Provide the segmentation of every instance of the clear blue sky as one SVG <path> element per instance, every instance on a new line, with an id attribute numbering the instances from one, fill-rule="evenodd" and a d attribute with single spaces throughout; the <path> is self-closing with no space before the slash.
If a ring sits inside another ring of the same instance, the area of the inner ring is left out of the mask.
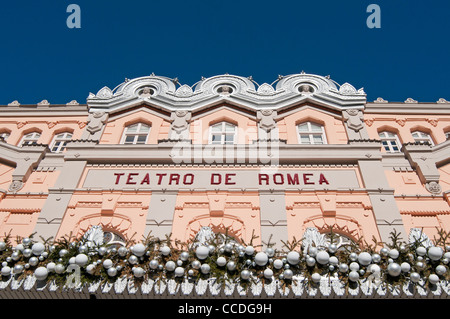
<path id="1" fill-rule="evenodd" d="M 269 1 L 262 0 L 220 1 L 212 0 L 168 1 L 44 0 L 34 1 L 3 1 L 0 7 L 1 48 L 0 53 L 0 106 L 16 100 L 23 104 L 35 104 L 46 98 L 51 104 L 66 103 L 74 99 L 84 104 L 90 91 L 95 93 L 105 85 L 113 88 L 125 79 L 152 74 L 178 78 L 182 84 L 192 85 L 201 78 L 225 73 L 253 77 L 258 83 L 273 82 L 278 76 L 302 72 L 327 75 L 339 83 L 349 82 L 358 89 L 364 87 L 370 102 L 380 96 L 390 101 L 404 101 L 408 96 L 423 102 L 434 102 L 442 97 L 450 101 L 450 40 L 450 0 L 365 0 L 319 1 L 287 0 Z M 73 2 L 81 7 L 81 29 L 70 29 L 66 26 L 67 6 Z M 381 29 L 370 29 L 366 26 L 367 6 L 373 2 L 381 7 Z"/>

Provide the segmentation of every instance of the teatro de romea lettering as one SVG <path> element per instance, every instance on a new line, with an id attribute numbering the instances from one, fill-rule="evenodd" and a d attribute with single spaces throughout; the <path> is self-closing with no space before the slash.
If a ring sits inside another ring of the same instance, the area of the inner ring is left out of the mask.
<path id="1" fill-rule="evenodd" d="M 302 73 L 280 77 L 275 83 L 259 85 L 250 78 L 228 75 L 204 78 L 193 86 L 181 85 L 169 78 L 153 75 L 127 80 L 113 89 L 104 86 L 95 94 L 90 93 L 86 103 L 51 104 L 45 100 L 35 105 L 22 105 L 16 101 L 0 107 L 0 234 L 25 237 L 36 232 L 35 238 L 60 238 L 70 233 L 79 238 L 93 226 L 102 226 L 106 240 L 120 244 L 132 238 L 140 239 L 150 234 L 161 238 L 169 234 L 175 239 L 185 242 L 196 237 L 201 229 L 227 234 L 237 241 L 248 242 L 253 235 L 257 236 L 255 245 L 265 245 L 269 240 L 277 246 L 294 238 L 301 238 L 307 229 L 314 228 L 324 235 L 333 230 L 345 241 L 371 240 L 386 241 L 394 229 L 406 238 L 412 229 L 421 229 L 432 239 L 439 229 L 450 230 L 449 194 L 450 190 L 450 103 L 442 98 L 435 102 L 419 102 L 409 98 L 403 102 L 390 102 L 381 98 L 367 102 L 365 92 L 347 83 L 339 85 L 328 77 Z"/>

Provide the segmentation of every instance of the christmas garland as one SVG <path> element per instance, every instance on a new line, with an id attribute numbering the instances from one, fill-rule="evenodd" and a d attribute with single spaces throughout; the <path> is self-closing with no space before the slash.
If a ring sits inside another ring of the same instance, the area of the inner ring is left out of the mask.
<path id="1" fill-rule="evenodd" d="M 186 243 L 170 240 L 169 236 L 164 240 L 148 236 L 144 241 L 131 243 L 127 246 L 115 247 L 104 245 L 96 245 L 83 239 L 73 240 L 70 236 L 53 243 L 46 241 L 34 241 L 32 236 L 25 238 L 17 238 L 15 247 L 11 243 L 11 239 L 8 235 L 0 244 L 1 275 L 5 278 L 12 276 L 19 280 L 31 275 L 42 281 L 53 281 L 60 287 L 68 287 L 74 280 L 79 284 L 115 282 L 119 278 L 132 278 L 136 286 L 148 279 L 168 280 L 173 279 L 180 283 L 186 279 L 194 281 L 202 279 L 214 278 L 218 284 L 230 282 L 246 288 L 257 281 L 268 281 L 276 279 L 285 287 L 289 287 L 300 276 L 310 286 L 317 286 L 323 277 L 337 277 L 346 289 L 356 287 L 364 281 L 369 280 L 376 284 L 383 283 L 394 287 L 410 283 L 417 285 L 422 284 L 429 287 L 443 280 L 448 281 L 450 276 L 448 266 L 450 259 L 449 233 L 440 230 L 438 239 L 431 245 L 426 245 L 422 240 L 406 243 L 399 240 L 399 234 L 391 233 L 391 243 L 376 243 L 369 245 L 360 242 L 338 247 L 332 240 L 327 246 L 316 247 L 312 245 L 304 247 L 301 240 L 284 243 L 284 250 L 274 249 L 269 243 L 264 250 L 252 245 L 254 238 L 247 244 L 228 241 L 218 237 L 202 243 L 196 242 Z"/>

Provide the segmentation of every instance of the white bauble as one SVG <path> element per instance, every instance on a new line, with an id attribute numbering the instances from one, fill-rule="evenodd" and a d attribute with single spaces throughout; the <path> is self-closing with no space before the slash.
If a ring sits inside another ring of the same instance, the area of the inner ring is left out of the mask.
<path id="1" fill-rule="evenodd" d="M 402 270 L 400 265 L 396 263 L 392 263 L 388 265 L 387 270 L 389 275 L 395 277 L 399 276 L 400 275 Z"/>
<path id="2" fill-rule="evenodd" d="M 37 257 L 31 257 L 28 262 L 31 266 L 35 266 L 37 265 L 39 261 Z"/>
<path id="3" fill-rule="evenodd" d="M 293 275 L 293 271 L 289 269 L 285 269 L 287 270 L 284 270 L 283 275 L 285 279 L 292 279 Z"/>
<path id="4" fill-rule="evenodd" d="M 356 271 L 351 271 L 349 274 L 349 280 L 353 281 L 354 282 L 358 281 L 360 276 L 359 277 L 359 273 Z"/>
<path id="5" fill-rule="evenodd" d="M 329 263 L 334 266 L 338 265 L 339 262 L 337 257 L 335 256 L 331 256 L 329 259 Z"/>
<path id="6" fill-rule="evenodd" d="M 442 265 L 438 265 L 435 270 L 437 275 L 445 275 L 446 271 L 447 273 L 447 269 L 446 267 Z"/>
<path id="7" fill-rule="evenodd" d="M 319 251 L 316 256 L 316 259 L 319 264 L 324 265 L 328 263 L 329 261 L 330 256 L 329 256 L 328 252 L 321 250 L 323 251 Z"/>
<path id="8" fill-rule="evenodd" d="M 438 247 L 429 247 L 428 252 L 428 257 L 432 260 L 436 261 L 441 259 L 443 255 L 443 251 L 442 248 Z"/>
<path id="9" fill-rule="evenodd" d="M 209 248 L 205 246 L 198 246 L 196 250 L 196 255 L 198 259 L 202 260 L 206 259 L 209 255 Z"/>
<path id="10" fill-rule="evenodd" d="M 132 248 L 132 250 L 133 254 L 139 257 L 145 256 L 144 255 L 146 251 L 146 247 L 145 245 L 141 243 L 136 243 Z"/>
<path id="11" fill-rule="evenodd" d="M 54 272 L 55 270 L 56 264 L 52 262 L 51 262 L 47 264 L 46 268 L 48 271 L 49 272 Z"/>
<path id="12" fill-rule="evenodd" d="M 117 269 L 114 267 L 112 267 L 108 269 L 107 272 L 108 276 L 113 277 L 117 275 Z"/>
<path id="13" fill-rule="evenodd" d="M 206 264 L 202 264 L 200 268 L 200 269 L 202 273 L 203 274 L 207 274 L 209 273 L 211 268 L 210 269 L 210 265 L 205 263 Z"/>
<path id="14" fill-rule="evenodd" d="M 312 281 L 316 283 L 320 282 L 321 278 L 321 275 L 318 273 L 313 273 L 311 276 Z"/>
<path id="15" fill-rule="evenodd" d="M 227 269 L 230 271 L 234 271 L 236 269 L 236 265 L 234 261 L 229 261 L 227 264 Z"/>
<path id="16" fill-rule="evenodd" d="M 185 270 L 184 268 L 179 266 L 179 267 L 176 268 L 174 272 L 175 276 L 178 277 L 183 277 L 184 275 Z"/>
<path id="17" fill-rule="evenodd" d="M 416 251 L 417 255 L 420 256 L 425 256 L 427 252 L 426 248 L 422 246 L 421 246 L 417 248 Z"/>
<path id="18" fill-rule="evenodd" d="M 399 251 L 397 249 L 393 249 L 391 250 L 390 250 L 388 254 L 390 258 L 395 259 L 397 259 L 399 256 Z"/>
<path id="19" fill-rule="evenodd" d="M 48 275 L 48 271 L 46 267 L 38 267 L 34 272 L 34 274 L 37 280 L 44 280 L 46 279 Z"/>
<path id="20" fill-rule="evenodd" d="M 307 256 L 306 261 L 307 266 L 312 267 L 316 264 L 316 259 L 312 257 L 308 257 Z"/>
<path id="21" fill-rule="evenodd" d="M 246 246 L 248 247 L 245 247 L 245 254 L 249 255 L 253 255 L 254 251 L 255 251 L 254 247 L 250 246 Z"/>
<path id="22" fill-rule="evenodd" d="M 266 253 L 269 257 L 273 257 L 275 253 L 274 249 L 269 247 L 270 248 L 267 248 L 265 252 L 266 252 Z"/>
<path id="23" fill-rule="evenodd" d="M 358 257 L 358 255 L 354 252 L 353 252 L 349 255 L 349 259 L 354 262 L 357 261 Z"/>
<path id="24" fill-rule="evenodd" d="M 6 248 L 6 243 L 2 241 L 0 241 L 0 251 L 4 251 Z"/>
<path id="25" fill-rule="evenodd" d="M 75 263 L 80 266 L 82 267 L 86 265 L 88 262 L 88 256 L 84 254 L 78 254 L 75 258 Z"/>
<path id="26" fill-rule="evenodd" d="M 410 280 L 415 283 L 419 282 L 421 278 L 419 273 L 415 272 L 414 272 L 410 274 Z"/>
<path id="27" fill-rule="evenodd" d="M 125 257 L 127 255 L 128 251 L 128 249 L 126 247 L 122 246 L 120 247 L 119 247 L 118 251 L 117 251 L 120 257 Z"/>
<path id="28" fill-rule="evenodd" d="M 450 260 L 450 252 L 445 252 L 443 256 L 445 258 L 449 260 Z"/>
<path id="29" fill-rule="evenodd" d="M 128 257 L 128 262 L 133 265 L 138 263 L 139 261 L 138 257 L 134 255 L 130 255 L 129 259 Z"/>
<path id="30" fill-rule="evenodd" d="M 13 252 L 11 255 L 11 259 L 15 261 L 16 261 L 20 259 L 20 253 L 17 251 Z"/>
<path id="31" fill-rule="evenodd" d="M 4 276 L 9 276 L 11 273 L 11 268 L 8 266 L 4 266 L 3 268 L 2 266 L 1 273 Z"/>
<path id="32" fill-rule="evenodd" d="M 25 249 L 24 245 L 23 244 L 19 244 L 15 246 L 15 249 L 21 252 Z"/>
<path id="33" fill-rule="evenodd" d="M 218 257 L 216 262 L 218 266 L 222 267 L 226 265 L 227 262 L 225 257 L 221 256 L 219 257 Z"/>
<path id="34" fill-rule="evenodd" d="M 268 255 L 266 253 L 262 252 L 258 252 L 255 256 L 254 261 L 255 259 L 255 263 L 259 266 L 265 266 L 267 264 L 268 260 Z"/>
<path id="35" fill-rule="evenodd" d="M 224 250 L 228 253 L 230 253 L 232 251 L 233 247 L 234 246 L 229 243 L 228 243 L 224 246 Z"/>
<path id="36" fill-rule="evenodd" d="M 61 249 L 59 252 L 59 256 L 62 257 L 64 257 L 68 252 L 69 251 L 65 249 Z"/>
<path id="37" fill-rule="evenodd" d="M 375 254 L 372 255 L 372 261 L 375 263 L 377 263 L 381 261 L 381 257 L 380 255 L 375 253 Z"/>
<path id="38" fill-rule="evenodd" d="M 31 248 L 34 255 L 39 256 L 44 252 L 45 248 L 44 244 L 40 243 L 37 243 L 33 244 L 32 248 Z"/>
<path id="39" fill-rule="evenodd" d="M 162 255 L 167 256 L 169 255 L 171 251 L 170 247 L 166 246 L 164 246 L 160 248 L 160 251 Z"/>
<path id="40" fill-rule="evenodd" d="M 410 271 L 411 269 L 411 265 L 409 263 L 405 262 L 404 262 L 399 266 L 401 267 L 401 271 L 406 273 Z"/>
<path id="41" fill-rule="evenodd" d="M 341 273 L 345 273 L 348 272 L 349 268 L 349 266 L 345 263 L 341 263 L 338 268 Z"/>
<path id="42" fill-rule="evenodd" d="M 183 251 L 180 255 L 180 260 L 185 261 L 187 261 L 189 257 L 189 253 L 185 251 Z"/>
<path id="43" fill-rule="evenodd" d="M 308 249 L 308 253 L 311 257 L 315 257 L 318 251 L 319 250 L 315 247 L 314 246 L 310 246 Z"/>
<path id="44" fill-rule="evenodd" d="M 358 256 L 358 261 L 360 264 L 364 266 L 368 266 L 372 261 L 372 257 L 369 253 L 365 252 L 361 252 Z"/>
<path id="45" fill-rule="evenodd" d="M 350 263 L 349 267 L 351 271 L 359 271 L 360 267 L 358 263 L 357 262 L 354 262 Z"/>
<path id="46" fill-rule="evenodd" d="M 381 268 L 380 266 L 375 264 L 372 264 L 368 266 L 368 271 L 374 274 L 380 273 L 381 272 Z"/>
<path id="47" fill-rule="evenodd" d="M 32 250 L 29 248 L 25 248 L 27 249 L 24 249 L 22 253 L 24 256 L 24 257 L 28 257 L 27 258 L 31 256 L 32 254 Z"/>
<path id="48" fill-rule="evenodd" d="M 145 272 L 145 270 L 141 267 L 134 267 L 132 270 L 134 275 L 136 278 L 140 278 L 140 277 L 144 276 Z"/>
<path id="49" fill-rule="evenodd" d="M 338 250 L 338 248 L 336 244 L 330 244 L 328 247 L 328 251 L 333 254 Z"/>
<path id="50" fill-rule="evenodd" d="M 157 269 L 159 264 L 158 261 L 153 259 L 153 261 L 152 259 L 149 263 L 149 267 L 153 270 L 156 270 Z"/>
<path id="51" fill-rule="evenodd" d="M 165 265 L 165 269 L 169 271 L 174 271 L 176 267 L 176 265 L 174 261 L 168 261 Z"/>
<path id="52" fill-rule="evenodd" d="M 250 278 L 251 274 L 249 270 L 245 269 L 243 270 L 242 270 L 240 275 L 243 280 L 248 280 Z"/>
<path id="53" fill-rule="evenodd" d="M 271 279 L 273 275 L 273 273 L 272 269 L 268 268 L 267 267 L 264 271 L 264 277 L 268 279 Z"/>
<path id="54" fill-rule="evenodd" d="M 290 251 L 287 255 L 286 258 L 289 264 L 293 265 L 297 265 L 299 263 L 300 259 L 300 254 L 298 252 L 294 251 Z"/>
<path id="55" fill-rule="evenodd" d="M 89 264 L 86 268 L 87 273 L 91 274 L 92 276 L 95 272 L 95 266 L 93 264 Z"/>
<path id="56" fill-rule="evenodd" d="M 432 275 L 429 275 L 428 279 L 431 284 L 436 284 L 440 281 L 439 277 L 435 274 L 430 274 Z"/>
<path id="57" fill-rule="evenodd" d="M 104 255 L 107 253 L 107 248 L 105 247 L 99 247 L 98 250 L 99 255 L 103 256 Z"/>
<path id="58" fill-rule="evenodd" d="M 103 262 L 103 267 L 106 269 L 108 269 L 112 267 L 113 265 L 113 261 L 110 259 L 105 259 Z"/>
<path id="59" fill-rule="evenodd" d="M 200 269 L 201 265 L 200 261 L 196 260 L 193 260 L 191 264 L 194 269 Z"/>
<path id="60" fill-rule="evenodd" d="M 18 274 L 22 273 L 22 272 L 24 268 L 24 266 L 19 264 L 16 264 L 13 269 L 14 274 Z"/>
<path id="61" fill-rule="evenodd" d="M 284 264 L 282 260 L 278 259 L 276 259 L 275 261 L 274 259 L 273 265 L 275 269 L 280 269 L 282 268 Z"/>
<path id="62" fill-rule="evenodd" d="M 383 256 L 387 256 L 389 252 L 389 249 L 385 247 L 383 247 L 382 249 L 381 247 L 380 254 Z"/>

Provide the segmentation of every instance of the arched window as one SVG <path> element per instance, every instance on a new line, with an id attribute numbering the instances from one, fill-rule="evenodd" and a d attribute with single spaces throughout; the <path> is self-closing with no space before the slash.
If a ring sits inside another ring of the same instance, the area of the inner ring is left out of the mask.
<path id="1" fill-rule="evenodd" d="M 446 132 L 445 134 L 446 140 L 449 140 L 450 138 L 450 132 Z"/>
<path id="2" fill-rule="evenodd" d="M 226 122 L 221 122 L 210 126 L 209 143 L 212 144 L 235 144 L 235 143 L 237 139 L 236 137 L 237 133 L 237 127 L 234 125 L 230 123 Z"/>
<path id="3" fill-rule="evenodd" d="M 19 144 L 20 146 L 29 145 L 30 145 L 37 142 L 41 135 L 41 133 L 37 132 L 31 132 L 25 135 L 24 135 L 20 143 Z"/>
<path id="4" fill-rule="evenodd" d="M 51 145 L 51 151 L 55 153 L 58 153 L 64 151 L 69 140 L 70 141 L 72 138 L 72 133 L 68 132 L 62 132 L 64 133 L 60 133 L 55 136 L 53 141 Z"/>
<path id="5" fill-rule="evenodd" d="M 299 144 L 327 144 L 324 128 L 322 125 L 312 122 L 304 122 L 297 125 L 299 140 Z"/>
<path id="6" fill-rule="evenodd" d="M 391 132 L 385 131 L 380 133 L 379 132 L 379 136 L 383 146 L 386 151 L 391 153 L 400 152 L 400 142 L 397 135 Z"/>
<path id="7" fill-rule="evenodd" d="M 411 133 L 413 134 L 412 135 L 415 141 L 415 142 L 424 143 L 428 143 L 433 146 L 434 146 L 434 143 L 430 135 L 427 133 L 420 131 L 415 131 Z"/>
<path id="8" fill-rule="evenodd" d="M 125 128 L 124 133 L 122 137 L 121 144 L 145 144 L 147 140 L 150 130 L 150 126 L 146 124 L 142 123 L 137 123 L 130 125 Z"/>

